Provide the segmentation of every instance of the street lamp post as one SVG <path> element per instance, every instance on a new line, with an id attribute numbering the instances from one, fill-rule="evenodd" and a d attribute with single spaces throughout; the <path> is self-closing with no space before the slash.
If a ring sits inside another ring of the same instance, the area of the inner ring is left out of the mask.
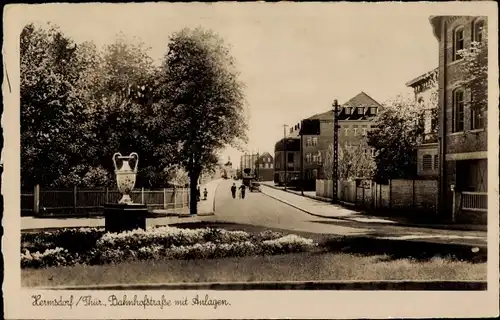
<path id="1" fill-rule="evenodd" d="M 332 203 L 338 203 L 338 143 L 338 127 L 339 129 L 338 122 L 338 103 L 335 99 L 332 105 L 333 109 L 333 161 L 332 180 L 333 190 L 332 199 Z"/>

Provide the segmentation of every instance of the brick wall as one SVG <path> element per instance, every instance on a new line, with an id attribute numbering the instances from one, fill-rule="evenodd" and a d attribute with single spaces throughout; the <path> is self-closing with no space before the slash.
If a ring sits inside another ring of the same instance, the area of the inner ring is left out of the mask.
<path id="1" fill-rule="evenodd" d="M 371 187 L 364 189 L 360 187 L 356 187 L 356 181 L 339 181 L 339 200 L 355 204 L 360 207 L 371 208 L 384 208 L 398 210 L 404 213 L 406 209 L 411 209 L 432 214 L 436 214 L 438 189 L 438 182 L 435 180 L 405 180 L 400 179 L 391 181 L 389 185 L 381 185 L 371 181 Z M 332 198 L 332 180 L 316 180 L 316 196 Z"/>
<path id="2" fill-rule="evenodd" d="M 487 150 L 487 130 L 482 130 L 478 132 L 453 133 L 453 91 L 459 88 L 463 87 L 463 82 L 467 75 L 462 67 L 463 60 L 453 61 L 453 42 L 455 29 L 463 26 L 464 34 L 464 48 L 469 48 L 472 40 L 473 23 L 478 17 L 466 16 L 460 16 L 458 17 L 449 17 L 443 20 L 442 31 L 440 45 L 440 90 L 445 91 L 446 97 L 442 94 L 440 98 L 440 106 L 445 106 L 446 126 L 445 125 L 446 143 L 446 153 L 460 153 L 482 151 Z M 471 110 L 469 104 L 471 97 L 469 88 L 465 88 L 464 126 L 467 132 L 471 127 Z"/>

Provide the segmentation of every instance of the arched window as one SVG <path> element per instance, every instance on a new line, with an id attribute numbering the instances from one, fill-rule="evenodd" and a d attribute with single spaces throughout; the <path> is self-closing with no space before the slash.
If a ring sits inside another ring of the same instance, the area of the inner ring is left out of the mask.
<path id="1" fill-rule="evenodd" d="M 453 36 L 453 59 L 454 61 L 462 58 L 462 57 L 459 52 L 460 50 L 464 49 L 464 29 L 463 27 L 459 27 L 454 31 Z"/>
<path id="2" fill-rule="evenodd" d="M 464 130 L 464 91 L 462 88 L 458 88 L 453 91 L 453 97 L 452 95 L 453 103 L 453 132 L 460 132 Z"/>
<path id="3" fill-rule="evenodd" d="M 479 18 L 473 22 L 473 33 L 472 37 L 474 42 L 476 42 L 480 43 L 483 41 L 484 37 L 484 30 L 485 24 L 483 19 Z"/>

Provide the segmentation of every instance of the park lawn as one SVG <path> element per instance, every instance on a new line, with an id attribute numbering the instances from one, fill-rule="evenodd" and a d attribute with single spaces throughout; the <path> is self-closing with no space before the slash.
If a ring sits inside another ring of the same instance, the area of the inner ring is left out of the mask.
<path id="1" fill-rule="evenodd" d="M 134 261 L 116 264 L 88 266 L 54 267 L 43 269 L 21 269 L 23 287 L 43 287 L 111 284 L 134 284 L 200 282 L 242 282 L 275 281 L 368 280 L 467 280 L 486 281 L 486 263 L 473 263 L 435 258 L 428 261 L 414 261 L 406 259 L 393 259 L 388 256 L 364 256 L 341 253 L 297 253 L 272 256 L 259 256 L 205 260 Z"/>

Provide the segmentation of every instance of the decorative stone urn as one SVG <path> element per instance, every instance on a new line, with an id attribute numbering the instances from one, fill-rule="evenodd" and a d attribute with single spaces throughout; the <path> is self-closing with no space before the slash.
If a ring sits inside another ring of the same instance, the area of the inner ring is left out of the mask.
<path id="1" fill-rule="evenodd" d="M 118 203 L 121 204 L 133 204 L 130 194 L 134 188 L 136 180 L 138 164 L 138 154 L 134 152 L 127 156 L 123 156 L 119 153 L 115 153 L 113 156 L 113 161 L 115 168 L 115 173 L 117 182 L 118 190 L 122 193 L 122 197 Z M 133 168 L 131 168 L 130 164 L 130 160 L 134 160 Z M 118 164 L 121 162 L 121 165 Z"/>

